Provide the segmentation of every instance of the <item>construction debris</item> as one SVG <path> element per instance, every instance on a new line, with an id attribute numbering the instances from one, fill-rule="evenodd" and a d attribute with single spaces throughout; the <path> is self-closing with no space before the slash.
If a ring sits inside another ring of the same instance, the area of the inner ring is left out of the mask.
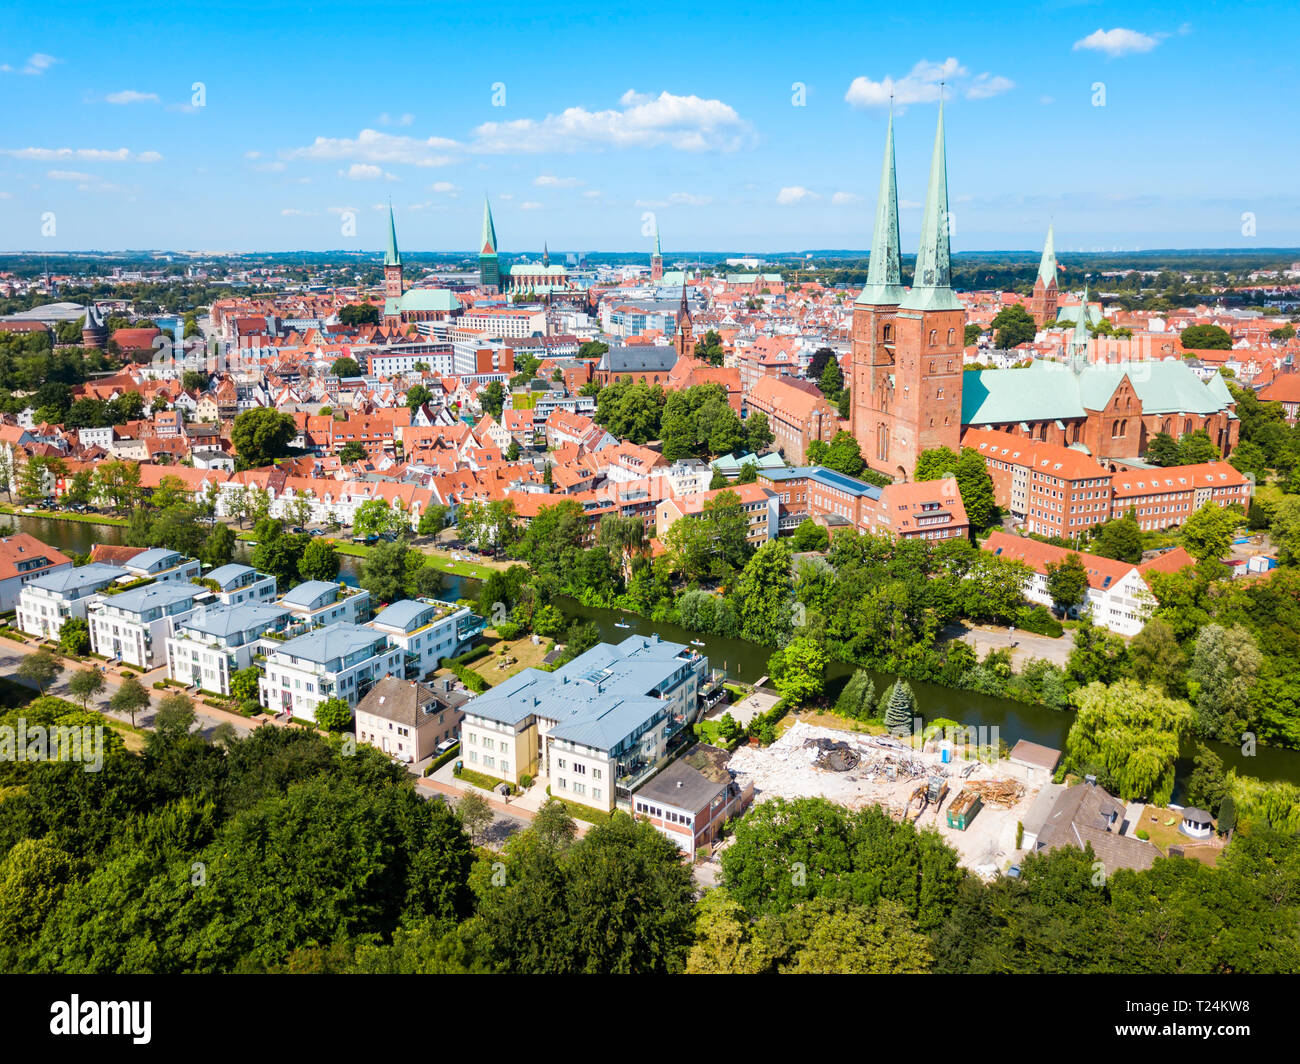
<path id="1" fill-rule="evenodd" d="M 821 737 L 804 740 L 804 747 L 815 747 L 818 751 L 814 763 L 817 767 L 838 772 L 845 772 L 857 767 L 861 759 L 861 755 L 849 746 L 848 742 L 836 741 Z"/>
<path id="2" fill-rule="evenodd" d="M 967 782 L 962 792 L 970 791 L 980 796 L 985 803 L 1008 807 L 1015 805 L 1024 796 L 1025 788 L 1021 782 L 1011 779 Z"/>

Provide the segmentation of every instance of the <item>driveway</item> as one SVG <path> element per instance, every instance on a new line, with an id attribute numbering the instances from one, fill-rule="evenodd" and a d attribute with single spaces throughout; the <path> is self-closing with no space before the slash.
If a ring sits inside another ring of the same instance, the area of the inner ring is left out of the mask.
<path id="1" fill-rule="evenodd" d="M 1059 639 L 1005 627 L 987 625 L 975 626 L 959 623 L 947 626 L 941 634 L 945 639 L 958 638 L 970 644 L 981 659 L 992 649 L 1002 650 L 1010 648 L 1013 667 L 1019 671 L 1030 658 L 1045 659 L 1059 666 L 1065 666 L 1074 644 L 1073 629 L 1067 629 Z"/>

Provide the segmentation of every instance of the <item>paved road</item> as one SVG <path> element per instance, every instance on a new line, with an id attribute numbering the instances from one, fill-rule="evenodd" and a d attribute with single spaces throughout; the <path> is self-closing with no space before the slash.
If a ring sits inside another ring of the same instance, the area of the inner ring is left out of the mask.
<path id="1" fill-rule="evenodd" d="M 37 688 L 16 675 L 16 670 L 22 658 L 41 648 L 30 644 L 18 644 L 8 639 L 0 639 L 0 674 L 31 688 L 35 692 Z M 231 714 L 214 715 L 200 703 L 195 701 L 196 729 L 209 736 L 221 723 L 230 723 L 239 734 L 248 734 L 258 725 L 254 722 Z M 165 674 L 164 668 L 139 676 L 150 695 L 150 706 L 135 713 L 135 726 L 145 728 L 150 728 L 162 697 L 180 690 L 174 688 L 164 692 L 153 690 L 150 685 Z M 129 715 L 112 713 L 108 708 L 108 703 L 121 684 L 121 678 L 110 671 L 105 673 L 105 691 L 89 701 L 89 707 L 124 723 L 131 723 Z M 68 691 L 68 682 L 73 672 L 88 666 L 71 663 L 45 693 L 78 702 Z"/>

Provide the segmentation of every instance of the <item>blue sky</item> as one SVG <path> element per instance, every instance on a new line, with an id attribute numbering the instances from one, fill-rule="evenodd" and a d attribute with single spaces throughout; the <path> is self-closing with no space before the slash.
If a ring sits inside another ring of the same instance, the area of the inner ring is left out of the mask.
<path id="1" fill-rule="evenodd" d="M 700 251 L 764 251 L 868 247 L 890 89 L 895 95 L 899 191 L 905 252 L 915 248 L 941 79 L 946 81 L 949 181 L 956 250 L 1037 248 L 1050 220 L 1060 249 L 1300 246 L 1300 154 L 1290 99 L 1298 71 L 1293 44 L 1300 21 L 1291 5 L 1191 3 L 1174 6 L 1071 2 L 1004 4 L 996 17 L 971 4 L 644 5 L 566 21 L 529 5 L 420 3 L 206 4 L 184 14 L 164 3 L 39 5 L 24 0 L 0 13 L 0 250 L 163 248 L 245 251 L 382 247 L 383 210 L 391 196 L 404 248 L 460 251 L 477 245 L 484 192 L 491 196 L 502 252 L 647 249 L 646 214 L 656 215 L 668 259 Z M 344 211 L 355 214 L 355 235 L 344 235 Z"/>

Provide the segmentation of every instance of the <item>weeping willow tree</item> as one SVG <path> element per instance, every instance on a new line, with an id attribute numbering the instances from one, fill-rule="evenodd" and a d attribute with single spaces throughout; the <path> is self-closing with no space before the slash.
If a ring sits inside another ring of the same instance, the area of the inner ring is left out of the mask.
<path id="1" fill-rule="evenodd" d="M 1234 770 L 1228 773 L 1230 793 L 1235 802 L 1237 822 L 1265 822 L 1276 831 L 1292 834 L 1300 831 L 1300 786 L 1284 781 L 1267 782 L 1251 777 L 1238 777 Z"/>
<path id="2" fill-rule="evenodd" d="M 1160 806 L 1169 802 L 1174 784 L 1174 768 L 1182 740 L 1191 728 L 1193 713 L 1187 702 L 1166 696 L 1160 689 L 1125 679 L 1108 686 L 1093 682 L 1075 693 L 1074 700 L 1079 711 L 1067 739 L 1067 767 L 1077 772 L 1100 768 L 1110 780 L 1120 798 L 1127 800 L 1145 799 Z"/>

